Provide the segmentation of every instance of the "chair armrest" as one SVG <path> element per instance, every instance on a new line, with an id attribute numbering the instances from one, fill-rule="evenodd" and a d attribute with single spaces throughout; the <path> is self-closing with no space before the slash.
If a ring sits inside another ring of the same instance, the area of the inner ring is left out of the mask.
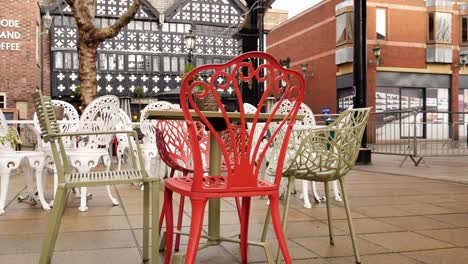
<path id="1" fill-rule="evenodd" d="M 132 130 L 124 130 L 122 131 L 95 131 L 97 132 L 91 131 L 75 132 L 61 133 L 55 134 L 55 136 L 60 137 L 79 136 L 97 135 L 116 134 L 132 134 L 137 137 L 137 135 L 136 131 Z"/>

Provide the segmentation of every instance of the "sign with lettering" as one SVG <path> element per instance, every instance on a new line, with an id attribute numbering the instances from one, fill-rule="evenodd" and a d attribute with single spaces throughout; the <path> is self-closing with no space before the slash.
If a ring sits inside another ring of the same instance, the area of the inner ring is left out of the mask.
<path id="1" fill-rule="evenodd" d="M 22 36 L 20 32 L 19 33 L 20 26 L 20 22 L 19 20 L 7 19 L 1 19 L 0 17 L 0 51 L 4 50 L 9 51 L 20 51 L 21 49 L 21 44 L 17 42 L 14 42 L 14 40 L 20 40 Z"/>

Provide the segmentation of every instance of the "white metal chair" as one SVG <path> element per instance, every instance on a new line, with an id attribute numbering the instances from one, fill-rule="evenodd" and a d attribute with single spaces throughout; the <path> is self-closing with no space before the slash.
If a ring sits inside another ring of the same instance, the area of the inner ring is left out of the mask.
<path id="1" fill-rule="evenodd" d="M 38 193 L 41 204 L 46 211 L 50 209 L 44 198 L 41 177 L 44 165 L 44 153 L 37 151 L 16 151 L 12 145 L 10 140 L 18 135 L 16 130 L 8 127 L 5 117 L 2 111 L 0 109 L 0 188 L 0 215 L 4 215 L 8 188 L 11 173 L 22 165 L 23 173 L 26 178 L 29 195 L 33 198 L 35 192 L 33 187 L 32 170 L 33 168 L 35 170 Z"/>
<path id="2" fill-rule="evenodd" d="M 98 165 L 101 159 L 108 172 L 111 165 L 111 156 L 109 152 L 109 148 L 114 135 L 106 134 L 93 135 L 79 138 L 78 146 L 76 150 L 67 151 L 70 163 L 79 173 L 89 172 Z M 115 126 L 118 122 L 119 102 L 118 97 L 112 95 L 100 96 L 94 100 L 86 107 L 81 116 L 77 132 L 94 132 L 115 130 Z M 79 210 L 84 212 L 88 210 L 87 203 L 87 191 L 86 187 L 80 187 L 80 194 L 81 200 Z M 113 205 L 119 205 L 119 202 L 113 196 L 108 185 L 107 190 L 108 195 L 111 200 Z"/>
<path id="3" fill-rule="evenodd" d="M 145 168 L 149 172 L 154 161 L 156 161 L 155 169 L 156 167 L 161 171 L 166 168 L 165 163 L 160 160 L 156 146 L 155 125 L 158 120 L 153 120 L 146 118 L 147 111 L 152 110 L 159 110 L 180 109 L 180 106 L 166 101 L 158 101 L 147 105 L 141 112 L 140 121 L 140 127 L 141 131 L 144 136 L 142 141 L 141 148 L 143 153 Z"/>
<path id="4" fill-rule="evenodd" d="M 265 147 L 266 143 L 266 142 L 265 138 L 259 138 L 262 134 L 262 130 L 264 129 L 264 124 L 262 123 L 257 123 L 254 131 L 253 132 L 253 144 L 256 145 L 258 141 L 261 141 L 258 152 L 257 156 L 259 156 L 263 151 Z M 256 164 L 261 166 L 260 175 L 260 179 L 264 179 L 267 165 L 267 160 L 270 153 L 268 150 L 266 155 L 267 159 L 263 159 L 261 164 Z M 256 113 L 258 109 L 254 106 L 248 103 L 244 103 L 243 105 L 245 114 L 246 113 Z M 249 130 L 252 129 L 252 125 L 253 124 L 249 123 L 247 125 Z M 257 161 L 259 157 L 256 157 Z"/>
<path id="5" fill-rule="evenodd" d="M 38 118 L 36 113 L 34 113 L 34 127 L 30 127 L 30 130 L 33 131 L 36 136 L 37 140 L 37 149 L 45 154 L 45 165 L 48 169 L 53 170 L 54 179 L 53 194 L 55 199 L 58 183 L 57 169 L 56 168 L 54 162 L 52 150 L 50 143 L 44 141 L 41 137 L 41 130 Z M 63 117 L 60 124 L 60 130 L 65 133 L 74 132 L 78 129 L 79 121 L 79 115 L 77 111 L 74 106 L 67 102 L 59 100 L 51 100 L 53 107 L 59 107 L 63 109 Z M 64 147 L 68 150 L 76 149 L 76 138 L 69 137 L 65 138 L 63 138 Z M 49 206 L 53 206 L 53 201 L 51 201 Z"/>
<path id="6" fill-rule="evenodd" d="M 130 144 L 126 135 L 118 134 L 116 135 L 117 143 L 116 151 L 117 159 L 118 166 L 117 168 L 119 172 L 121 169 L 122 161 L 124 157 L 124 156 L 129 154 Z M 116 129 L 118 130 L 122 130 L 131 131 L 132 129 L 132 123 L 130 118 L 126 112 L 122 109 L 120 107 L 118 114 L 119 121 L 116 125 Z M 132 145 L 135 152 L 135 143 L 132 137 Z M 130 162 L 129 165 L 131 164 Z"/>

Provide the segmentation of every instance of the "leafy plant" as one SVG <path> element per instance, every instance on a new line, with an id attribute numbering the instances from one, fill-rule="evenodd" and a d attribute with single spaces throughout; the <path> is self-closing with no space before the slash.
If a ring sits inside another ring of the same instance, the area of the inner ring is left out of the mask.
<path id="1" fill-rule="evenodd" d="M 79 98 L 81 98 L 82 94 L 82 92 L 81 85 L 77 85 L 75 88 L 75 89 L 72 93 L 73 96 Z"/>
<path id="2" fill-rule="evenodd" d="M 182 80 L 184 80 L 187 76 L 195 67 L 193 64 L 186 64 L 184 68 L 184 72 L 182 76 Z M 199 85 L 195 87 L 193 91 L 196 93 L 203 93 L 205 90 L 206 89 L 202 86 Z M 191 82 L 195 81 L 199 81 L 200 79 L 201 78 L 197 75 L 194 75 L 192 78 Z"/>
<path id="3" fill-rule="evenodd" d="M 136 86 L 133 91 L 133 94 L 132 94 L 134 98 L 138 98 L 143 97 L 144 93 L 144 91 L 143 87 L 139 86 Z"/>

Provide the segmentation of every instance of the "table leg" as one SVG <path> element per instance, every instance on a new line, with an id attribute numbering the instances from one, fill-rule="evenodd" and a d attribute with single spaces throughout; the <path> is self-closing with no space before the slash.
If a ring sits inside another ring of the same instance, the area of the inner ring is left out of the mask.
<path id="1" fill-rule="evenodd" d="M 220 235 L 220 205 L 221 203 L 219 198 L 213 198 L 209 200 L 209 206 L 208 229 L 208 233 L 209 241 L 218 244 L 221 242 L 219 241 Z M 221 152 L 220 147 L 213 134 L 210 134 L 210 176 L 219 176 L 221 171 Z"/>

